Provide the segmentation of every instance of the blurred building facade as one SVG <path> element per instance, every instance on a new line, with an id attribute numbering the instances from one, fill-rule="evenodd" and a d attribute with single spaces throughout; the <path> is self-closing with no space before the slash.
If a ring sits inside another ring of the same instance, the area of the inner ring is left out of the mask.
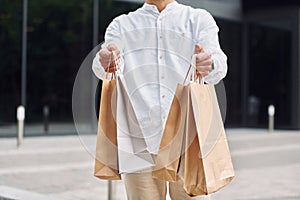
<path id="1" fill-rule="evenodd" d="M 228 58 L 229 71 L 224 81 L 227 94 L 227 108 L 226 127 L 251 127 L 266 128 L 268 119 L 267 108 L 272 103 L 276 109 L 275 128 L 286 129 L 300 129 L 300 84 L 299 80 L 300 70 L 300 2 L 291 0 L 282 1 L 234 0 L 178 0 L 180 3 L 206 9 L 214 16 L 220 29 L 220 43 Z M 27 88 L 27 123 L 42 123 L 43 106 L 48 106 L 50 110 L 50 121 L 61 123 L 72 123 L 72 91 L 75 78 L 81 62 L 93 47 L 93 0 L 72 0 L 68 1 L 52 0 L 29 0 L 28 9 Z M 1 46 L 0 55 L 0 128 L 15 123 L 15 115 L 16 107 L 20 104 L 21 84 L 21 39 L 22 1 L 0 0 L 0 42 Z M 115 16 L 134 10 L 142 4 L 144 0 L 120 0 L 116 1 L 106 0 L 100 0 L 98 19 L 99 23 L 97 39 L 102 42 L 105 28 Z M 92 79 L 93 74 L 91 72 L 87 80 Z"/>
<path id="2" fill-rule="evenodd" d="M 296 0 L 290 0 L 284 1 L 276 0 L 270 1 L 248 0 L 206 0 L 196 1 L 180 0 L 178 1 L 196 7 L 204 8 L 211 12 L 215 18 L 220 28 L 220 42 L 229 59 L 228 61 L 229 67 L 228 76 L 224 79 L 228 100 L 228 109 L 226 121 L 228 126 L 262 127 L 266 127 L 268 122 L 268 115 L 267 111 L 269 105 L 274 105 L 276 109 L 276 127 L 286 129 L 300 129 L 300 84 L 299 80 L 300 70 L 300 2 Z"/>

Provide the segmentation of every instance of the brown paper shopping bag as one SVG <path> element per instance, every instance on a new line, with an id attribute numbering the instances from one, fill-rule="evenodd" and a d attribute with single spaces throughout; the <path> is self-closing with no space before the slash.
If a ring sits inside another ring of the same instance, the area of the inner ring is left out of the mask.
<path id="1" fill-rule="evenodd" d="M 94 175 L 99 178 L 107 180 L 121 180 L 120 172 L 124 172 L 127 173 L 135 171 L 141 168 L 149 168 L 154 166 L 154 162 L 152 156 L 147 150 L 147 146 L 144 138 L 132 104 L 126 83 L 128 82 L 123 75 L 116 70 L 120 68 L 120 60 L 117 55 L 113 51 L 115 70 L 112 75 L 113 80 L 103 80 L 99 115 L 98 130 L 96 149 L 96 155 Z"/>
<path id="2" fill-rule="evenodd" d="M 117 131 L 115 115 L 116 116 L 115 110 L 116 106 L 116 79 L 113 79 L 116 75 L 112 75 L 112 80 L 105 79 L 103 80 L 102 87 L 101 95 L 99 116 L 98 125 L 97 139 L 96 148 L 96 155 L 94 169 L 94 176 L 95 176 L 101 179 L 110 180 L 120 180 L 121 177 L 118 171 L 118 164 Z"/>
<path id="3" fill-rule="evenodd" d="M 163 134 L 158 155 L 157 155 L 155 168 L 152 174 L 152 178 L 156 178 L 161 180 L 174 182 L 177 181 L 177 175 L 180 159 L 182 148 L 183 142 L 182 144 L 184 133 L 184 129 L 186 117 L 186 109 L 188 93 L 188 87 L 178 84 L 170 109 Z"/>
<path id="4" fill-rule="evenodd" d="M 178 180 L 178 173 L 182 155 L 185 145 L 185 140 L 187 117 L 187 112 L 189 97 L 189 86 L 185 85 L 185 83 L 190 73 L 192 65 L 190 65 L 189 69 L 185 76 L 183 84 L 178 83 L 175 93 L 168 115 L 167 119 L 163 133 L 161 142 L 158 154 L 156 160 L 156 164 L 154 169 L 152 173 L 152 177 L 157 179 L 166 181 L 175 182 Z"/>
<path id="5" fill-rule="evenodd" d="M 235 177 L 230 154 L 216 96 L 214 86 L 210 85 L 206 85 L 202 82 L 197 83 L 194 81 L 187 85 L 178 84 L 175 96 L 173 100 L 167 120 L 156 162 L 156 171 L 153 172 L 153 177 L 161 180 L 172 181 L 176 181 L 178 176 L 176 176 L 180 167 L 180 176 L 184 182 L 184 188 L 187 194 L 193 196 L 210 194 L 217 191 L 231 181 Z M 182 138 L 181 144 L 173 143 L 175 137 Z M 184 83 L 189 75 L 192 65 L 191 65 L 185 77 Z M 181 96 L 177 94 L 185 94 Z"/>
<path id="6" fill-rule="evenodd" d="M 188 112 L 186 131 L 186 144 L 184 168 L 184 188 L 187 193 L 191 195 L 201 195 L 210 194 L 217 191 L 229 183 L 234 177 L 234 170 L 224 128 L 214 87 L 213 85 L 206 85 L 202 83 L 190 83 L 189 88 L 189 105 L 187 110 Z"/>

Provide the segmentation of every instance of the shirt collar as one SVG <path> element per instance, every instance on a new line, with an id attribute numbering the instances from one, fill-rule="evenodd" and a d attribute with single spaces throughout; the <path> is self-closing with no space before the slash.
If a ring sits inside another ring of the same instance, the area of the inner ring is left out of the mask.
<path id="1" fill-rule="evenodd" d="M 143 7 L 142 8 L 142 9 L 153 12 L 158 14 L 160 13 L 155 5 L 151 4 L 144 3 Z M 165 12 L 171 9 L 172 9 L 178 5 L 179 4 L 175 1 L 170 3 L 166 6 L 166 8 L 161 12 Z"/>

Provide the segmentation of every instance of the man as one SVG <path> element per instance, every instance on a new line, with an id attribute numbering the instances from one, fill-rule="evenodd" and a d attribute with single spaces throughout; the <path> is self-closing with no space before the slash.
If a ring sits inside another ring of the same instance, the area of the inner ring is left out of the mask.
<path id="1" fill-rule="evenodd" d="M 129 133 L 123 137 L 118 136 L 118 146 L 125 152 L 130 152 L 134 155 L 120 153 L 119 166 L 125 184 L 128 200 L 162 200 L 166 198 L 166 182 L 152 179 L 151 172 L 155 162 L 146 158 L 147 163 L 133 156 L 141 153 L 148 153 L 153 159 L 158 152 L 164 126 L 177 84 L 182 83 L 191 62 L 191 55 L 196 54 L 195 72 L 209 84 L 215 84 L 225 77 L 227 70 L 227 57 L 221 50 L 218 39 L 218 28 L 212 16 L 206 11 L 202 9 L 195 9 L 178 3 L 174 0 L 146 0 L 144 5 L 139 9 L 126 15 L 122 15 L 113 20 L 106 31 L 105 42 L 93 61 L 93 70 L 98 78 L 104 79 L 107 73 L 112 72 L 117 68 L 119 73 L 123 74 L 127 86 L 130 99 L 137 117 L 143 138 L 137 138 L 145 142 L 145 146 L 135 149 L 140 143 L 135 144 L 128 141 L 134 137 Z M 172 200 L 198 199 L 207 199 L 207 197 L 191 197 L 184 192 L 182 180 L 175 183 L 169 183 L 169 192 Z M 116 59 L 120 61 L 116 66 Z"/>

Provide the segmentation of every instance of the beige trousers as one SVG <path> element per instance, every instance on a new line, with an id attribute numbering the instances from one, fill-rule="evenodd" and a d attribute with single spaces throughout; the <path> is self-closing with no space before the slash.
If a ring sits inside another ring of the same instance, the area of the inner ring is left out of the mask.
<path id="1" fill-rule="evenodd" d="M 122 176 L 125 186 L 128 200 L 165 200 L 167 192 L 167 186 L 166 182 L 155 179 L 152 178 L 152 172 L 148 173 L 141 173 L 123 174 Z M 183 181 L 181 180 L 174 183 L 169 182 L 169 192 L 171 200 L 208 200 L 211 198 L 208 196 L 203 196 L 191 197 L 184 192 L 183 185 Z"/>

